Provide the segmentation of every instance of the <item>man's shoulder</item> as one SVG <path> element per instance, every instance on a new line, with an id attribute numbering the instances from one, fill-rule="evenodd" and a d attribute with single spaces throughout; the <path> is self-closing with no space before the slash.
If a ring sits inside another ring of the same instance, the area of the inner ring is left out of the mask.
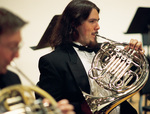
<path id="1" fill-rule="evenodd" d="M 63 47 L 59 46 L 61 47 L 58 47 L 53 51 L 40 57 L 39 62 L 42 64 L 51 62 L 56 63 L 57 63 L 57 64 L 62 62 L 63 61 L 68 61 L 71 59 L 69 58 L 76 57 L 76 53 L 73 47 L 67 46 Z"/>
<path id="2" fill-rule="evenodd" d="M 58 56 L 61 57 L 67 54 L 68 56 L 68 53 L 72 53 L 75 52 L 72 46 L 68 45 L 61 45 L 57 47 L 52 51 L 40 57 L 45 57 L 43 58 L 48 57 L 54 57 Z"/>
<path id="3" fill-rule="evenodd" d="M 4 74 L 1 74 L 1 77 L 9 77 L 13 76 L 17 77 L 19 76 L 15 73 L 9 70 L 6 70 L 8 71 Z"/>
<path id="4" fill-rule="evenodd" d="M 2 88 L 16 84 L 21 84 L 21 81 L 18 75 L 15 73 L 9 70 L 4 74 L 2 74 L 0 75 L 0 79 L 1 85 L 0 83 L 0 88 Z"/>

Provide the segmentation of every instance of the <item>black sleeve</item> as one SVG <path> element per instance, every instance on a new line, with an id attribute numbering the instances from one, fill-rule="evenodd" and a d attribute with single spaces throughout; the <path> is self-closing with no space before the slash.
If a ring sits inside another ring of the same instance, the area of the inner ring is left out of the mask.
<path id="1" fill-rule="evenodd" d="M 42 89 L 46 91 L 53 96 L 56 100 L 57 101 L 61 100 L 63 97 L 64 92 L 63 91 L 63 82 L 61 77 L 60 79 L 60 76 L 59 71 L 57 71 L 53 64 L 52 64 L 50 60 L 44 58 L 40 58 L 39 63 L 40 79 L 37 85 Z"/>
<path id="2" fill-rule="evenodd" d="M 137 114 L 137 111 L 131 106 L 129 102 L 125 101 L 122 103 L 121 103 L 120 107 L 121 105 L 120 109 L 121 107 L 120 111 L 120 114 Z"/>

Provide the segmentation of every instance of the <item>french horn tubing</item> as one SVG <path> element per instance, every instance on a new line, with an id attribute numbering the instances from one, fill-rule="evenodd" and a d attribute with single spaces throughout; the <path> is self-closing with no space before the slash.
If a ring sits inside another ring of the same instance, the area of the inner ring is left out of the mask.
<path id="1" fill-rule="evenodd" d="M 1 90 L 0 91 L 0 114 L 61 114 L 60 108 L 59 110 L 57 107 L 57 103 L 53 97 L 45 91 L 35 85 L 34 85 L 32 81 L 29 82 L 33 85 L 31 86 L 18 84 L 16 85 L 9 86 Z M 12 62 L 11 65 L 14 68 L 20 73 L 28 80 L 29 80 L 25 74 L 18 68 L 14 62 Z M 41 97 L 41 99 L 35 99 L 35 93 Z M 43 99 L 45 99 L 49 100 L 50 103 L 43 103 Z"/>
<path id="2" fill-rule="evenodd" d="M 93 59 L 91 67 L 88 74 L 89 78 L 93 80 L 95 82 L 96 86 L 94 84 L 90 87 L 95 91 L 88 94 L 84 92 L 83 93 L 83 94 L 93 114 L 94 113 L 107 114 L 110 112 L 121 103 L 131 97 L 135 94 L 140 91 L 145 84 L 148 78 L 149 72 L 149 65 L 147 59 L 145 55 L 140 53 L 140 52 L 130 48 L 124 49 L 125 46 L 129 44 L 117 42 L 99 35 L 96 37 L 100 37 L 110 41 L 102 43 L 98 52 Z M 102 92 L 105 95 L 101 95 Z"/>

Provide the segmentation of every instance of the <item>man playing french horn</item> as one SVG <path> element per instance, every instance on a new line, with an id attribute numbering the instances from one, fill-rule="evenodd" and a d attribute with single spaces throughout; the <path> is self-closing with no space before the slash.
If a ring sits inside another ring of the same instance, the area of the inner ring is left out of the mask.
<path id="1" fill-rule="evenodd" d="M 3 8 L 0 8 L 0 90 L 1 88 L 0 93 L 2 95 L 2 94 L 8 85 L 10 87 L 16 84 L 21 84 L 21 82 L 19 78 L 16 74 L 12 72 L 7 70 L 7 66 L 11 63 L 13 59 L 19 56 L 19 51 L 20 45 L 19 45 L 22 39 L 21 36 L 21 29 L 26 23 L 26 22 L 22 20 L 22 19 L 11 12 Z M 73 106 L 69 104 L 68 100 L 64 99 L 57 103 L 57 107 L 61 110 L 62 114 L 74 114 L 73 107 Z M 18 113 L 13 111 L 20 111 L 19 110 L 19 109 L 17 110 L 17 107 L 13 110 L 7 110 L 9 107 L 6 102 L 9 101 L 12 102 L 15 100 L 17 100 L 17 96 L 14 100 L 14 98 L 10 101 L 9 98 L 8 99 L 4 99 L 4 101 L 0 103 L 0 113 L 4 113 L 8 111 L 12 111 L 11 114 L 16 114 Z M 7 97 L 6 95 L 9 95 L 9 90 L 11 91 L 9 87 L 8 90 L 8 94 L 6 94 L 3 96 L 0 96 L 0 102 L 5 97 Z M 52 102 L 47 99 L 44 99 L 43 102 L 44 105 L 46 103 L 49 104 Z M 13 104 L 12 107 L 17 105 L 18 104 Z M 26 97 L 25 94 L 24 96 Z M 19 104 L 18 101 L 17 103 Z M 26 111 L 25 109 L 25 111 L 24 114 Z M 29 102 L 28 100 L 27 102 Z M 25 103 L 24 105 L 26 105 Z M 42 112 L 41 114 L 43 114 Z M 44 114 L 46 114 L 45 112 Z"/>
<path id="2" fill-rule="evenodd" d="M 49 40 L 50 46 L 55 50 L 50 53 L 45 55 L 40 58 L 39 63 L 40 78 L 38 84 L 39 88 L 40 87 L 49 93 L 51 93 L 53 97 L 57 100 L 68 99 L 71 104 L 75 106 L 75 112 L 78 114 L 90 114 L 92 113 L 81 91 L 83 91 L 89 94 L 95 89 L 93 86 L 91 86 L 94 81 L 88 77 L 88 73 L 90 69 L 93 58 L 100 47 L 98 44 L 97 39 L 98 30 L 100 29 L 99 23 L 100 17 L 99 19 L 99 14 L 100 10 L 95 4 L 90 1 L 86 0 L 72 0 L 66 7 L 62 14 L 61 14 L 57 23 L 54 29 L 51 37 Z M 126 101 L 125 101 L 119 105 L 110 112 L 110 114 L 137 114 L 136 110 Z M 125 48 L 129 48 L 139 50 L 143 55 L 144 51 L 142 47 L 142 43 L 135 39 L 131 39 L 129 45 Z M 105 93 L 103 91 L 99 91 L 100 96 L 105 96 Z"/>

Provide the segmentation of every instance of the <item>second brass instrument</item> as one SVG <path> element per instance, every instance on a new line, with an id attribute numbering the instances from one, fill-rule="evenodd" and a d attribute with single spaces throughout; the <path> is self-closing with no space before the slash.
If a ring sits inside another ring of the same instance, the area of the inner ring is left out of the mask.
<path id="1" fill-rule="evenodd" d="M 1 90 L 0 91 L 0 114 L 60 114 L 62 113 L 60 109 L 57 107 L 57 103 L 53 97 L 45 91 L 41 89 L 35 85 L 34 84 L 17 66 L 14 61 L 13 63 L 12 61 L 11 66 L 11 67 L 18 71 L 21 75 L 31 83 L 31 86 L 23 85 L 20 84 L 16 85 L 9 86 Z M 35 93 L 41 97 L 40 99 L 36 99 L 35 97 Z M 47 102 L 43 103 L 43 99 L 45 99 L 49 100 L 50 103 Z"/>

